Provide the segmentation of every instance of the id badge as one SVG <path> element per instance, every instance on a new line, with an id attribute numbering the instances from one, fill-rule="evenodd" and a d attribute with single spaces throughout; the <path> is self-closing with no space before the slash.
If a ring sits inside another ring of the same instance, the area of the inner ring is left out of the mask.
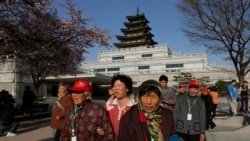
<path id="1" fill-rule="evenodd" d="M 187 120 L 190 120 L 188 121 L 192 120 L 192 114 L 187 114 Z"/>
<path id="2" fill-rule="evenodd" d="M 71 141 L 77 141 L 76 136 L 72 136 L 74 137 L 71 137 Z"/>

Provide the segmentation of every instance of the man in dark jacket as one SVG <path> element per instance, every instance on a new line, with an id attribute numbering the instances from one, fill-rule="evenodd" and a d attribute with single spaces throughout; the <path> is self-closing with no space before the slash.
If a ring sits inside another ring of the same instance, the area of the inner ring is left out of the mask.
<path id="1" fill-rule="evenodd" d="M 179 96 L 176 102 L 176 105 L 174 113 L 177 135 L 181 137 L 184 141 L 204 141 L 205 139 L 205 118 L 206 120 L 205 113 L 205 105 L 202 99 L 197 95 L 199 91 L 200 86 L 200 82 L 196 80 L 191 80 L 189 83 L 189 87 L 188 94 L 182 95 Z"/>
<path id="2" fill-rule="evenodd" d="M 32 120 L 33 120 L 33 104 L 36 98 L 36 96 L 32 90 L 31 92 L 31 87 L 29 86 L 25 86 L 25 90 L 23 94 L 23 102 L 22 109 L 24 113 L 25 116 L 28 116 L 29 113 L 29 119 Z"/>
<path id="3" fill-rule="evenodd" d="M 7 135 L 5 136 L 16 136 L 18 125 L 19 127 L 19 123 L 17 122 L 15 122 L 15 117 L 14 119 L 16 112 L 16 104 L 14 99 L 12 95 L 7 92 L 9 91 L 2 90 L 0 94 L 0 134 L 4 134 L 4 132 L 8 131 Z"/>
<path id="4" fill-rule="evenodd" d="M 175 132 L 174 120 L 172 112 L 168 109 L 161 107 L 162 90 L 159 83 L 153 80 L 148 80 L 143 83 L 139 88 L 139 104 L 135 105 L 121 118 L 118 139 L 118 141 L 152 141 L 150 140 L 159 141 L 169 141 L 170 136 L 174 134 Z"/>

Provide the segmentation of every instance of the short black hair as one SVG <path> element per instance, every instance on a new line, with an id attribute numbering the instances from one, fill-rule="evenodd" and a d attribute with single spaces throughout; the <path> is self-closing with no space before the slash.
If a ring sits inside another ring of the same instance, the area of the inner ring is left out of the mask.
<path id="1" fill-rule="evenodd" d="M 159 77 L 159 81 L 164 81 L 168 82 L 168 77 L 166 75 L 162 75 Z"/>
<path id="2" fill-rule="evenodd" d="M 237 81 L 235 80 L 234 78 L 231 82 L 232 83 Z"/>
<path id="3" fill-rule="evenodd" d="M 126 87 L 128 90 L 127 94 L 129 95 L 132 94 L 133 90 L 132 89 L 133 81 L 132 83 L 132 78 L 127 75 L 121 74 L 116 74 L 118 75 L 114 75 L 111 81 L 111 87 L 113 87 L 116 80 L 119 80 L 124 83 Z"/>

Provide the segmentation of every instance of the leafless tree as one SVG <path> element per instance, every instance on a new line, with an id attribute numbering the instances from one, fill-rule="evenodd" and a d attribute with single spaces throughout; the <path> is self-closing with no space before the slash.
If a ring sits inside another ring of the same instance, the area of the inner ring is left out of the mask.
<path id="1" fill-rule="evenodd" d="M 95 45 L 105 46 L 105 47 L 109 46 L 108 41 L 111 37 L 108 31 L 100 29 L 94 25 L 88 25 L 92 19 L 90 18 L 83 18 L 82 11 L 74 8 L 75 6 L 71 0 L 65 0 L 65 2 L 59 3 L 60 7 L 67 11 L 69 15 L 64 15 L 64 17 L 59 16 L 57 8 L 53 5 L 51 0 L 43 0 L 40 2 L 33 0 L 2 0 L 0 3 L 0 50 L 1 54 L 15 54 L 16 57 L 21 60 L 21 67 L 17 70 L 31 74 L 35 88 L 38 89 L 45 80 L 47 76 L 52 75 L 71 73 L 78 71 L 81 63 L 84 59 L 84 54 L 88 52 L 86 49 Z"/>
<path id="2" fill-rule="evenodd" d="M 250 0 L 181 0 L 177 5 L 178 10 L 183 14 L 184 20 L 184 24 L 183 31 L 191 41 L 195 43 L 202 44 L 212 53 L 223 54 L 228 57 L 224 58 L 230 60 L 231 60 L 234 66 L 240 83 L 244 82 L 244 78 L 250 70 L 249 66 L 250 60 L 250 49 L 249 45 L 250 35 Z"/>

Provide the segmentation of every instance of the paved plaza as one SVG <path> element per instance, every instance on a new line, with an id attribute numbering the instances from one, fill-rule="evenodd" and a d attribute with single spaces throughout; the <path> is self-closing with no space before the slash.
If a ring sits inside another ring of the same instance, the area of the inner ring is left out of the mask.
<path id="1" fill-rule="evenodd" d="M 243 120 L 243 116 L 242 115 L 231 117 L 227 116 L 228 111 L 228 107 L 227 100 L 224 98 L 220 98 L 218 106 L 216 119 L 214 121 L 217 125 L 214 129 L 206 131 L 206 135 L 207 141 L 250 141 L 250 127 L 249 125 L 243 126 L 242 124 Z M 18 131 L 18 136 L 12 137 L 8 137 L 4 136 L 0 137 L 0 141 L 53 141 L 53 130 L 49 127 L 50 118 L 43 118 L 41 119 L 36 119 L 32 121 L 25 121 L 20 123 L 20 127 Z"/>

